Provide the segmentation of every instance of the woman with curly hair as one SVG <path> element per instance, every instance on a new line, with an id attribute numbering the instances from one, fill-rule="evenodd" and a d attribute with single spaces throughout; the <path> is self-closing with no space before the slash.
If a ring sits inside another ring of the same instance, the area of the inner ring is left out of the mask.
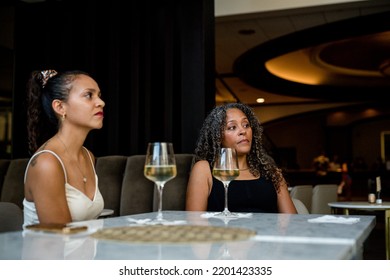
<path id="1" fill-rule="evenodd" d="M 221 212 L 224 208 L 224 188 L 223 183 L 212 176 L 212 168 L 218 151 L 224 147 L 234 148 L 237 152 L 240 172 L 240 176 L 230 183 L 228 190 L 229 194 L 229 211 L 238 212 L 298 213 L 297 212 L 288 191 L 287 184 L 283 176 L 281 169 L 277 167 L 273 159 L 267 154 L 262 142 L 263 129 L 251 108 L 241 103 L 232 103 L 215 107 L 206 118 L 201 129 L 195 150 L 195 157 L 188 184 L 186 202 L 186 211 L 210 211 Z"/>

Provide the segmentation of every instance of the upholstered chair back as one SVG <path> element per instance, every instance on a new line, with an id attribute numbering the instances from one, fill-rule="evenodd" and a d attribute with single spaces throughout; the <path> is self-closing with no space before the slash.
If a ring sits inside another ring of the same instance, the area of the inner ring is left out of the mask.
<path id="1" fill-rule="evenodd" d="M 121 195 L 122 184 L 124 176 L 125 169 L 127 161 L 128 156 L 114 155 L 104 156 L 96 158 L 96 171 L 98 175 L 99 185 L 100 192 L 101 192 L 104 199 L 104 208 L 108 209 L 112 209 L 114 212 L 112 216 L 119 216 L 120 211 Z"/>
<path id="2" fill-rule="evenodd" d="M 0 198 L 1 196 L 2 190 L 4 179 L 8 169 L 9 165 L 11 161 L 12 160 L 6 159 L 0 159 Z"/>
<path id="3" fill-rule="evenodd" d="M 311 210 L 312 199 L 313 187 L 312 185 L 297 185 L 291 188 L 290 195 L 291 197 L 299 200 L 303 203 L 308 210 Z"/>
<path id="4" fill-rule="evenodd" d="M 313 214 L 331 214 L 331 209 L 328 204 L 328 203 L 332 202 L 336 202 L 338 200 L 337 191 L 338 185 L 336 184 L 317 184 L 313 189 L 312 200 L 312 204 L 310 213 Z"/>
<path id="5" fill-rule="evenodd" d="M 1 193 L 1 201 L 11 202 L 16 204 L 19 208 L 23 209 L 24 188 L 24 175 L 27 164 L 29 159 L 25 158 L 26 159 L 15 159 L 10 162 L 8 169 L 3 182 Z"/>
<path id="6" fill-rule="evenodd" d="M 0 202 L 0 232 L 15 231 L 22 230 L 23 226 L 23 212 L 21 208 L 14 203 L 8 202 Z"/>
<path id="7" fill-rule="evenodd" d="M 153 212 L 153 205 L 154 183 L 146 178 L 144 174 L 145 155 L 133 155 L 128 157 L 125 169 L 125 173 L 122 184 L 120 211 L 120 216 L 126 215 L 149 212 Z"/>

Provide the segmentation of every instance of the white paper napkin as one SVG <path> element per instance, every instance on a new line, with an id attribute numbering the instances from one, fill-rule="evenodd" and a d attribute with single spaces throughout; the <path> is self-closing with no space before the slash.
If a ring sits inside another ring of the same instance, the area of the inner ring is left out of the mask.
<path id="1" fill-rule="evenodd" d="M 338 217 L 329 215 L 325 215 L 320 217 L 309 219 L 308 218 L 308 222 L 313 223 L 329 223 L 348 224 L 352 224 L 356 223 L 360 221 L 360 218 L 356 218 L 350 217 L 352 218 Z"/>

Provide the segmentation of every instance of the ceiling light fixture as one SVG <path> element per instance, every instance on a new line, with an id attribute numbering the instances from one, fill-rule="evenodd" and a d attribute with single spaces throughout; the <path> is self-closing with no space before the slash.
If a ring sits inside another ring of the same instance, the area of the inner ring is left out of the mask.
<path id="1" fill-rule="evenodd" d="M 258 103 L 264 103 L 265 101 L 265 99 L 263 98 L 257 98 L 256 101 Z"/>

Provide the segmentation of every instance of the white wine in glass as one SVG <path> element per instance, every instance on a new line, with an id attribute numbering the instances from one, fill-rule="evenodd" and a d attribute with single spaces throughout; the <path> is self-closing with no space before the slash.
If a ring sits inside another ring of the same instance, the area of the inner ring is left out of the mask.
<path id="1" fill-rule="evenodd" d="M 163 190 L 165 183 L 174 178 L 177 173 L 175 157 L 172 143 L 161 142 L 148 143 L 144 168 L 144 174 L 146 178 L 154 182 L 157 188 L 159 197 L 158 204 L 158 212 L 156 222 L 163 222 L 162 209 L 162 196 Z"/>
<path id="2" fill-rule="evenodd" d="M 238 177 L 240 172 L 239 171 L 238 160 L 237 155 L 235 149 L 229 148 L 222 148 L 217 155 L 215 160 L 212 174 L 216 178 L 222 182 L 224 186 L 225 192 L 224 202 L 225 206 L 223 211 L 221 213 L 217 213 L 216 215 L 230 217 L 235 215 L 228 210 L 228 187 L 231 181 Z"/>

